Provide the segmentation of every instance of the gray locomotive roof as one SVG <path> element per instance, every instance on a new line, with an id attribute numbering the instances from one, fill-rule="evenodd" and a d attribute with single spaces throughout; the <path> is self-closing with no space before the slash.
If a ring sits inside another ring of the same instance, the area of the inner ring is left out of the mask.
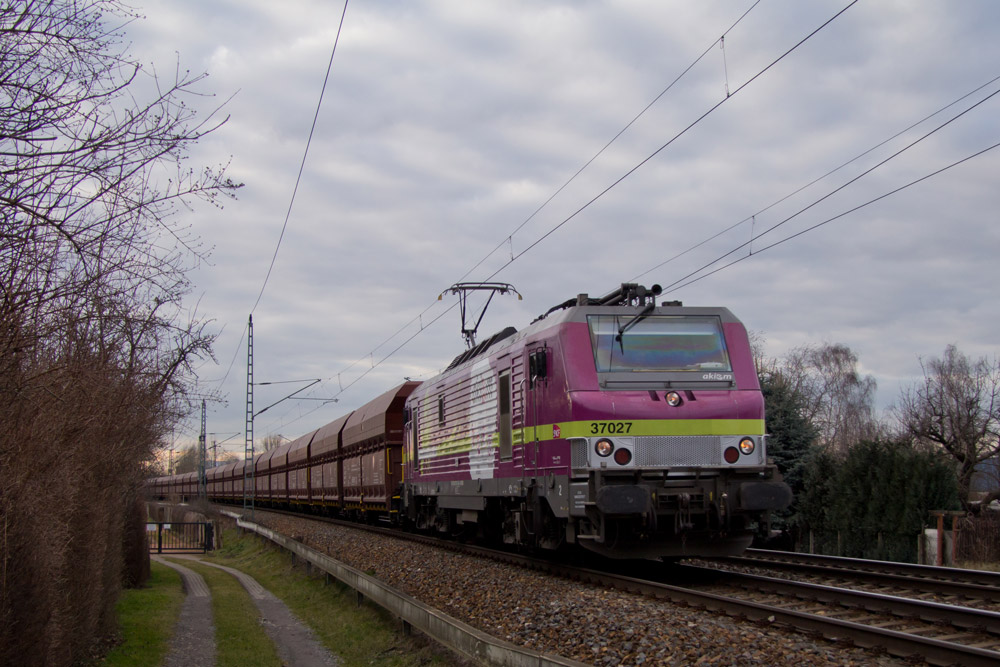
<path id="1" fill-rule="evenodd" d="M 528 326 L 519 331 L 509 327 L 493 335 L 471 349 L 464 352 L 456 357 L 439 377 L 474 360 L 488 355 L 492 350 L 506 347 L 545 330 L 566 323 L 586 323 L 589 315 L 609 315 L 636 316 L 644 311 L 645 306 L 609 305 L 587 305 L 583 306 L 570 306 L 538 318 Z M 693 307 L 670 305 L 657 307 L 645 315 L 690 316 L 718 316 L 723 323 L 740 323 L 739 319 L 726 307 Z"/>

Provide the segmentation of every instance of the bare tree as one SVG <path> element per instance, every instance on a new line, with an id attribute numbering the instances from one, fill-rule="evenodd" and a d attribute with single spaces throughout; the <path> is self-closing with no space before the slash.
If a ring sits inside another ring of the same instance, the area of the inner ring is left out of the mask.
<path id="1" fill-rule="evenodd" d="M 182 450 L 174 461 L 173 474 L 182 474 L 198 471 L 198 452 L 196 447 L 192 446 Z"/>
<path id="2" fill-rule="evenodd" d="M 289 440 L 280 434 L 267 434 L 262 440 L 263 451 L 268 451 L 274 449 L 287 442 Z"/>
<path id="3" fill-rule="evenodd" d="M 941 359 L 933 359 L 921 364 L 925 380 L 903 391 L 895 411 L 898 419 L 904 430 L 919 441 L 940 446 L 957 460 L 959 471 L 959 498 L 967 509 L 978 509 L 970 500 L 970 486 L 975 467 L 979 463 L 1000 454 L 1000 361 L 983 358 L 973 361 L 960 352 L 955 345 L 948 345 Z"/>
<path id="4" fill-rule="evenodd" d="M 114 604 L 122 577 L 124 527 L 153 451 L 188 407 L 187 396 L 195 380 L 192 363 L 212 353 L 205 322 L 187 314 L 182 301 L 190 290 L 187 273 L 206 253 L 174 214 L 197 199 L 217 205 L 239 187 L 218 170 L 186 167 L 187 148 L 225 121 L 214 114 L 202 119 L 194 114 L 202 77 L 179 69 L 166 81 L 143 69 L 127 52 L 115 27 L 137 17 L 116 0 L 24 0 L 0 5 L 0 424 L 0 664 L 22 663 L 68 665 L 86 660 L 94 640 L 114 629 Z"/>
<path id="5" fill-rule="evenodd" d="M 883 429 L 874 412 L 874 401 L 877 384 L 873 376 L 861 374 L 858 369 L 858 357 L 850 348 L 841 344 L 826 343 L 822 345 L 796 348 L 780 363 L 780 370 L 792 387 L 793 392 L 803 397 L 804 416 L 820 430 L 820 443 L 839 453 L 844 453 L 854 444 L 862 440 L 877 437 Z"/>

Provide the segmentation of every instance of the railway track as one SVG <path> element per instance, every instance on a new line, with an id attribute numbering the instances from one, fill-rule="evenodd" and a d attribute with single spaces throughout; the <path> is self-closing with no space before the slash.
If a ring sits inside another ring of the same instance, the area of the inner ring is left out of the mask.
<path id="1" fill-rule="evenodd" d="M 919 656 L 932 665 L 1000 665 L 1000 612 L 958 604 L 916 599 L 912 593 L 928 586 L 942 588 L 937 594 L 964 600 L 983 600 L 992 594 L 988 577 L 970 580 L 951 573 L 962 594 L 944 588 L 948 578 L 925 569 L 916 577 L 878 569 L 883 565 L 866 561 L 825 566 L 817 562 L 792 564 L 791 557 L 765 559 L 756 551 L 745 559 L 722 559 L 726 566 L 780 568 L 786 575 L 806 572 L 810 582 L 738 571 L 706 565 L 681 564 L 672 566 L 649 562 L 629 562 L 626 574 L 582 567 L 377 527 L 346 524 L 351 527 L 419 541 L 440 548 L 477 555 L 604 588 L 621 590 L 759 622 L 783 625 L 866 648 L 878 647 L 898 657 Z M 861 586 L 877 584 L 898 592 L 889 593 L 858 590 Z M 815 581 L 822 577 L 837 581 L 837 585 Z M 825 568 L 828 574 L 819 575 L 815 568 Z M 897 577 L 907 577 L 905 586 Z"/>
<path id="2" fill-rule="evenodd" d="M 793 573 L 797 577 L 806 577 L 829 581 L 839 580 L 849 583 L 865 582 L 880 592 L 961 604 L 1000 611 L 1000 573 L 984 571 L 828 556 L 778 551 L 751 550 L 741 557 L 719 558 L 704 562 L 748 571 Z"/>
<path id="3" fill-rule="evenodd" d="M 775 619 L 801 629 L 816 631 L 831 639 L 847 639 L 859 646 L 883 648 L 891 654 L 903 657 L 919 655 L 932 664 L 1000 664 L 1000 613 L 993 611 L 821 584 L 685 565 L 694 571 L 686 575 L 692 579 L 703 578 L 695 589 L 702 593 L 716 595 L 730 601 L 739 600 L 748 603 L 748 610 L 762 604 L 761 611 L 744 612 L 751 618 L 762 618 L 761 614 L 770 610 Z M 727 614 L 745 607 L 737 603 L 727 602 Z"/>

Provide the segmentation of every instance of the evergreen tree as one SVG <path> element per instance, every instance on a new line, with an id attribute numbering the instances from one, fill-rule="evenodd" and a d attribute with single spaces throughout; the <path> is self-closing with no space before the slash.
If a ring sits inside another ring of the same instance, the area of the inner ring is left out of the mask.
<path id="1" fill-rule="evenodd" d="M 801 528 L 801 537 L 808 540 L 808 531 L 815 530 L 822 538 L 833 524 L 832 512 L 840 491 L 837 485 L 837 476 L 839 468 L 839 461 L 827 448 L 817 448 L 810 452 L 803 473 L 804 482 L 803 491 L 797 498 L 796 524 Z M 833 551 L 836 547 L 835 541 L 829 549 L 825 544 L 814 545 L 821 551 Z"/>
<path id="2" fill-rule="evenodd" d="M 768 456 L 775 464 L 796 498 L 790 508 L 775 515 L 775 526 L 781 528 L 787 527 L 789 518 L 794 515 L 804 487 L 806 459 L 820 431 L 804 416 L 803 397 L 780 371 L 770 370 L 761 375 L 760 381 L 765 403 L 766 430 L 768 434 Z"/>
<path id="3" fill-rule="evenodd" d="M 799 519 L 804 527 L 813 532 L 814 546 L 821 552 L 857 557 L 912 561 L 916 558 L 916 537 L 926 523 L 930 510 L 956 509 L 959 505 L 955 472 L 947 458 L 939 454 L 917 449 L 911 441 L 865 440 L 853 446 L 842 460 L 824 450 L 810 455 L 804 474 L 805 485 L 799 503 Z"/>

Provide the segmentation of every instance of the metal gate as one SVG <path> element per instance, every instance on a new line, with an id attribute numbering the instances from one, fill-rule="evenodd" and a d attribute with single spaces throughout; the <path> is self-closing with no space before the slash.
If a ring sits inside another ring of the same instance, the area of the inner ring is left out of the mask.
<path id="1" fill-rule="evenodd" d="M 175 523 L 163 523 L 147 522 L 146 527 L 146 534 L 149 553 L 204 553 L 214 549 L 213 538 L 213 525 L 209 522 Z"/>

